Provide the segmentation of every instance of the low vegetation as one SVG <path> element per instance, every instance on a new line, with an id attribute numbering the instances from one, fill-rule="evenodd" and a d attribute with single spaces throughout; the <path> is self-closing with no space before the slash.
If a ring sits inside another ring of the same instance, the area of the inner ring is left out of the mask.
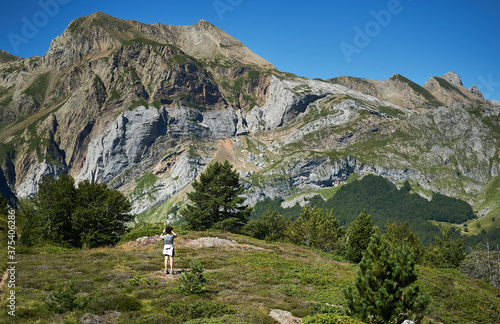
<path id="1" fill-rule="evenodd" d="M 269 312 L 274 309 L 289 311 L 307 323 L 399 323 L 406 319 L 427 323 L 494 323 L 500 319 L 500 301 L 498 252 L 486 244 L 466 255 L 463 240 L 453 238 L 447 231 L 435 239 L 435 245 L 423 246 L 409 221 L 385 223 L 383 235 L 367 211 L 362 212 L 344 228 L 332 210 L 323 209 L 316 205 L 295 208 L 300 210 L 299 217 L 286 217 L 277 210 L 269 209 L 261 216 L 248 221 L 249 210 L 239 196 L 243 190 L 231 165 L 216 163 L 210 165 L 193 185 L 187 222 L 178 226 L 176 243 L 175 274 L 164 274 L 160 240 L 136 240 L 141 237 L 159 235 L 163 224 L 138 224 L 125 235 L 123 225 L 132 218 L 124 216 L 130 207 L 120 194 L 101 185 L 85 181 L 75 188 L 72 177 L 62 176 L 57 179 L 45 179 L 40 184 L 38 197 L 20 204 L 19 213 L 21 237 L 16 240 L 18 267 L 15 289 L 16 303 L 15 317 L 0 317 L 0 323 L 25 322 L 50 323 L 105 322 L 122 323 L 275 323 Z M 400 190 L 379 182 L 405 203 L 411 189 L 406 182 Z M 449 203 L 449 210 L 461 212 L 468 209 L 461 202 L 440 200 L 441 204 Z M 214 236 L 218 244 L 198 246 L 192 242 L 204 242 Z M 1 217 L 0 232 L 5 235 L 8 228 Z M 353 181 L 357 193 L 362 192 L 358 181 Z M 3 310 L 10 301 L 4 299 L 0 304 Z M 6 206 L 0 213 L 8 215 Z"/>
<path id="2" fill-rule="evenodd" d="M 357 270 L 357 265 L 338 261 L 338 257 L 312 249 L 285 243 L 266 242 L 240 235 L 214 231 L 208 232 L 190 232 L 177 238 L 178 250 L 175 263 L 177 271 L 187 271 L 194 256 L 203 265 L 206 282 L 201 294 L 184 294 L 178 289 L 183 283 L 176 277 L 163 274 L 163 258 L 161 254 L 161 241 L 152 246 L 141 246 L 133 248 L 127 244 L 87 250 L 53 249 L 33 247 L 18 256 L 21 267 L 16 280 L 16 318 L 1 316 L 0 323 L 24 323 L 28 322 L 49 323 L 77 323 L 83 318 L 99 319 L 104 322 L 135 323 L 275 323 L 269 315 L 270 309 L 283 309 L 312 323 L 311 318 L 336 318 L 344 316 L 347 302 L 342 291 L 354 282 Z M 423 292 L 428 292 L 432 298 L 427 317 L 423 322 L 432 323 L 430 319 L 444 323 L 495 323 L 499 317 L 500 302 L 497 296 L 500 290 L 480 280 L 467 278 L 455 269 L 438 269 L 420 266 L 417 283 Z M 189 240 L 212 236 L 236 241 L 241 247 L 217 247 L 193 248 L 185 244 Z M 67 304 L 67 310 L 61 312 L 51 306 L 56 295 Z M 60 288 L 61 283 L 74 280 L 74 288 Z M 351 318 L 339 323 L 361 323 Z M 4 300 L 1 307 L 6 310 Z"/>

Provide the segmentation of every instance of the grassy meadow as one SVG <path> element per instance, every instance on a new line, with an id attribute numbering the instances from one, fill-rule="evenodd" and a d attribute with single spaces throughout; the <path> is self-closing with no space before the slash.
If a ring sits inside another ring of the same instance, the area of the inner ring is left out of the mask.
<path id="1" fill-rule="evenodd" d="M 46 247 L 27 250 L 17 256 L 18 262 L 16 282 L 16 317 L 8 316 L 5 295 L 2 299 L 0 323 L 77 323 L 101 320 L 101 323 L 276 323 L 269 315 L 271 309 L 287 310 L 299 318 L 318 313 L 343 313 L 345 301 L 341 290 L 351 284 L 356 275 L 357 267 L 328 254 L 283 243 L 271 243 L 239 235 L 222 232 L 189 232 L 176 238 L 177 251 L 174 267 L 178 272 L 187 271 L 192 258 L 196 257 L 204 266 L 207 281 L 204 293 L 197 295 L 183 295 L 178 290 L 180 283 L 178 276 L 163 274 L 162 242 L 149 246 L 133 247 L 127 244 L 110 247 L 85 250 L 70 250 Z M 457 323 L 500 323 L 500 290 L 484 282 L 467 278 L 456 270 L 441 270 L 421 267 L 419 278 L 422 289 L 432 295 L 433 301 L 426 322 Z M 76 309 L 59 314 L 48 306 L 49 295 L 55 290 L 68 286 L 72 280 L 77 290 Z M 238 246 L 208 247 L 196 248 L 188 244 L 190 240 L 208 236 L 217 237 L 237 241 Z"/>

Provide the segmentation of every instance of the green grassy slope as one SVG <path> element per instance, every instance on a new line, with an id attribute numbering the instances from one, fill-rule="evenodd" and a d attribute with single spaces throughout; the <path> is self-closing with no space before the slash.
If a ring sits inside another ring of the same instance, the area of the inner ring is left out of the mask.
<path id="1" fill-rule="evenodd" d="M 187 268 L 192 257 L 196 256 L 204 266 L 207 280 L 206 292 L 200 295 L 187 296 L 177 293 L 179 279 L 162 274 L 163 262 L 160 242 L 150 247 L 133 248 L 123 245 L 119 247 L 88 250 L 51 250 L 43 248 L 20 255 L 16 283 L 16 318 L 1 316 L 0 323 L 78 323 L 82 317 L 100 316 L 105 322 L 120 323 L 184 323 L 189 321 L 200 323 L 273 323 L 273 319 L 268 315 L 271 309 L 290 310 L 295 316 L 302 317 L 322 311 L 341 311 L 344 300 L 342 289 L 352 282 L 356 274 L 356 265 L 338 262 L 329 255 L 283 243 L 268 243 L 243 236 L 210 232 L 192 232 L 177 238 L 178 247 L 174 267 L 179 270 Z M 493 323 L 500 315 L 500 291 L 480 281 L 468 279 L 456 271 L 421 268 L 420 273 L 420 282 L 424 290 L 429 291 L 434 299 L 429 318 L 444 323 Z M 67 283 L 72 278 L 79 291 L 77 302 L 86 302 L 83 308 L 56 315 L 48 309 L 45 302 L 58 283 Z M 237 241 L 240 245 L 236 247 L 193 248 L 186 244 L 188 240 L 207 236 L 215 236 Z M 0 306 L 5 313 L 6 300 Z M 211 317 L 210 321 L 202 318 Z"/>

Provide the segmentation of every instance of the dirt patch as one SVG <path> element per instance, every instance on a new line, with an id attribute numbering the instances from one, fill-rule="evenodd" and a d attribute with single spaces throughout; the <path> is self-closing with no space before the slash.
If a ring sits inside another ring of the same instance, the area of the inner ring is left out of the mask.
<path id="1" fill-rule="evenodd" d="M 212 162 L 218 161 L 216 162 L 224 163 L 224 161 L 227 161 L 233 165 L 235 165 L 236 162 L 234 156 L 234 147 L 233 142 L 229 139 L 221 139 L 219 142 L 217 147 L 218 149 L 214 155 Z"/>

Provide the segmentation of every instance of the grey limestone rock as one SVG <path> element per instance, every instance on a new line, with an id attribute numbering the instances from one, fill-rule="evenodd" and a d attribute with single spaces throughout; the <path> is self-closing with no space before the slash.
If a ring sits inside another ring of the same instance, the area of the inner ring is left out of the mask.
<path id="1" fill-rule="evenodd" d="M 269 315 L 279 323 L 282 324 L 291 324 L 302 323 L 302 319 L 294 316 L 288 311 L 286 311 L 278 309 L 272 309 L 269 314 Z"/>
<path id="2" fill-rule="evenodd" d="M 484 96 L 480 90 L 476 85 L 474 85 L 468 89 L 469 92 L 481 99 L 484 99 Z"/>
<path id="3" fill-rule="evenodd" d="M 460 76 L 457 73 L 453 72 L 447 72 L 443 77 L 451 83 L 457 85 L 463 86 Z"/>
<path id="4" fill-rule="evenodd" d="M 38 184 L 44 176 L 54 176 L 56 177 L 67 172 L 66 168 L 62 166 L 49 164 L 45 159 L 42 163 L 33 166 L 28 173 L 28 175 L 24 181 L 18 186 L 16 192 L 18 197 L 27 198 L 35 195 L 38 191 Z"/>
<path id="5" fill-rule="evenodd" d="M 153 206 L 160 204 L 169 199 L 178 192 L 182 190 L 192 182 L 201 172 L 205 166 L 210 161 L 210 157 L 190 156 L 190 153 L 183 153 L 177 160 L 169 176 L 156 181 L 152 187 L 148 187 L 139 192 L 135 192 L 131 197 L 132 205 L 132 212 L 137 214 L 147 210 Z"/>

